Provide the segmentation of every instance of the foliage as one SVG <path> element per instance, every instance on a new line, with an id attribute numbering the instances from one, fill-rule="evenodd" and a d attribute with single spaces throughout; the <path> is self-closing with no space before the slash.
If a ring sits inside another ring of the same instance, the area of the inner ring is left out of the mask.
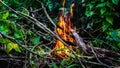
<path id="1" fill-rule="evenodd" d="M 91 35 L 93 40 L 87 40 L 92 42 L 94 45 L 95 46 L 100 47 L 111 50 L 117 52 L 120 50 L 120 22 L 120 9 L 119 11 L 120 5 L 120 1 L 118 0 L 85 0 L 79 1 L 81 0 L 76 0 L 77 5 L 79 5 L 79 7 L 75 7 L 74 9 L 76 14 L 75 17 L 74 21 L 79 23 L 74 25 L 78 27 L 77 28 L 79 33 L 80 34 L 86 37 L 91 38 L 91 36 L 88 36 L 85 32 L 78 29 L 82 29 L 81 28 L 85 30 Z M 39 54 L 43 54 L 49 51 L 53 48 L 54 42 L 51 44 L 50 42 L 55 39 L 54 38 L 54 37 L 48 34 L 34 25 L 34 24 L 22 17 L 14 13 L 6 7 L 4 6 L 0 3 L 0 32 L 4 34 L 14 38 L 20 43 L 29 49 Z M 46 17 L 42 9 L 42 7 L 40 3 L 38 2 L 39 0 L 8 0 L 3 0 L 6 4 L 16 10 L 24 13 L 31 16 L 32 15 L 34 15 L 34 19 L 35 18 L 42 22 L 44 25 L 53 30 L 54 28 L 49 22 L 49 21 Z M 39 57 L 30 53 L 29 54 L 16 43 L 10 40 L 0 36 L 0 46 L 4 44 L 6 46 L 5 51 L 8 55 L 13 49 L 14 52 L 26 54 L 27 56 L 22 55 L 27 59 L 24 60 L 28 60 L 29 59 L 25 57 L 29 57 L 31 67 L 36 68 L 37 66 L 37 61 L 40 65 L 39 60 L 46 61 L 42 63 L 48 64 L 47 63 L 48 60 L 47 60 L 44 58 Z M 61 7 L 61 4 L 62 0 L 40 0 L 46 8 L 48 13 L 55 23 L 56 24 L 57 24 L 60 11 Z M 64 68 L 64 66 L 68 68 L 72 68 L 81 66 L 81 65 L 76 63 L 78 63 L 77 61 L 79 60 L 74 61 L 70 60 L 74 58 L 77 58 L 72 54 L 69 55 L 70 59 L 68 60 L 64 59 L 59 63 L 54 61 L 49 62 L 51 66 L 47 65 L 45 66 L 56 68 Z M 74 0 L 68 0 L 68 4 L 64 7 L 69 10 L 69 7 L 73 1 Z M 42 55 L 40 56 L 46 57 L 46 55 Z M 46 43 L 50 43 L 49 45 Z M 78 21 L 76 20 L 77 18 L 78 20 Z M 42 45 L 40 44 L 43 43 Z"/>
<path id="2" fill-rule="evenodd" d="M 95 38 L 100 39 L 104 39 L 105 42 L 103 43 L 107 44 L 108 43 L 112 45 L 109 47 L 114 48 L 114 46 L 116 50 L 117 48 L 119 49 L 117 45 L 120 43 L 118 41 L 116 41 L 120 39 L 119 36 L 118 38 L 116 33 L 118 33 L 119 27 L 115 26 L 120 24 L 118 24 L 119 22 L 115 20 L 120 18 L 119 13 L 120 13 L 116 7 L 120 5 L 117 4 L 119 4 L 119 0 L 98 0 L 100 1 L 96 0 L 93 0 L 89 2 L 85 1 L 85 8 L 86 6 L 85 11 L 85 15 L 87 19 L 86 25 L 88 26 L 85 28 L 90 29 L 93 31 L 93 32 L 97 30 L 97 34 L 101 34 L 99 36 L 95 36 Z M 94 42 L 97 41 L 97 45 L 96 43 L 97 47 L 101 42 L 101 41 L 99 42 L 98 40 L 94 40 Z M 114 41 L 109 41 L 111 40 L 109 39 L 114 40 L 115 43 L 112 42 Z M 118 27 L 116 28 L 112 27 L 114 26 Z M 103 44 L 100 45 L 103 46 Z M 116 38 L 117 40 L 115 40 Z M 112 37 L 114 38 L 111 38 Z"/>
<path id="3" fill-rule="evenodd" d="M 14 43 L 7 39 L 1 38 L 0 39 L 0 43 L 5 44 L 6 44 L 6 52 L 8 53 L 14 49 L 16 52 L 21 52 L 20 48 L 19 48 L 18 44 Z"/>

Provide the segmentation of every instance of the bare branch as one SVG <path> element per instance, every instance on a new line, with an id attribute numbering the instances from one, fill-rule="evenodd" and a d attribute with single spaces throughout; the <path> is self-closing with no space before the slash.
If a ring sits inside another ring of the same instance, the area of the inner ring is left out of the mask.
<path id="1" fill-rule="evenodd" d="M 87 47 L 85 43 L 84 44 L 82 37 L 79 36 L 75 30 L 71 29 L 70 31 L 71 31 L 73 36 L 74 36 L 76 42 L 81 48 L 85 53 L 87 49 Z"/>

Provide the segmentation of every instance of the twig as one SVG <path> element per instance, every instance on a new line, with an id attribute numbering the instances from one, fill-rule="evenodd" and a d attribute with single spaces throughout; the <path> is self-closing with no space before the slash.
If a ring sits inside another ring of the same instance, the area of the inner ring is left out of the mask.
<path id="1" fill-rule="evenodd" d="M 37 12 L 42 10 L 44 8 L 39 8 L 41 9 L 37 9 L 33 11 L 30 12 Z"/>
<path id="2" fill-rule="evenodd" d="M 89 45 L 94 55 L 99 63 L 107 67 L 111 67 L 109 65 L 105 64 L 99 60 L 97 55 L 94 50 L 93 47 L 92 43 L 89 44 L 91 45 Z"/>
<path id="3" fill-rule="evenodd" d="M 24 17 L 32 22 L 40 28 L 44 30 L 46 32 L 53 35 L 55 37 L 59 40 L 64 44 L 65 44 L 68 49 L 75 55 L 77 55 L 70 47 L 69 49 L 69 45 L 62 40 L 58 35 L 59 34 L 57 34 L 53 32 L 48 28 L 36 19 L 28 15 L 18 11 L 16 11 L 7 5 L 1 0 L 0 1 L 1 3 L 14 12 L 19 15 Z"/>
<path id="4" fill-rule="evenodd" d="M 42 3 L 41 4 L 45 14 L 50 21 L 54 26 L 56 29 L 56 25 L 50 17 L 47 12 L 46 9 Z"/>
<path id="5" fill-rule="evenodd" d="M 82 60 L 83 62 L 92 64 L 105 66 L 106 67 L 105 65 L 95 62 L 90 61 Z M 109 66 L 109 68 L 112 68 L 114 66 Z"/>
<path id="6" fill-rule="evenodd" d="M 40 56 L 44 54 L 38 54 L 28 49 L 28 48 L 21 44 L 17 41 L 16 40 L 16 39 L 11 37 L 7 35 L 4 35 L 4 34 L 0 32 L 1 35 L 6 38 L 18 44 L 18 45 L 31 53 L 32 53 L 43 58 L 44 57 Z"/>
<path id="7" fill-rule="evenodd" d="M 14 61 L 21 62 L 25 62 L 22 60 L 19 59 L 21 58 L 15 59 L 17 58 L 0 58 L 0 62 L 1 60 L 8 61 Z"/>
<path id="8" fill-rule="evenodd" d="M 86 54 L 88 49 L 89 51 L 89 47 L 91 49 L 98 62 L 102 65 L 106 66 L 107 67 L 112 67 L 108 65 L 101 62 L 98 58 L 95 52 L 94 51 L 93 47 L 91 47 L 91 44 L 87 45 L 84 43 L 82 37 L 81 37 L 77 34 L 75 30 L 71 29 L 71 31 L 76 41 L 76 42 Z"/>

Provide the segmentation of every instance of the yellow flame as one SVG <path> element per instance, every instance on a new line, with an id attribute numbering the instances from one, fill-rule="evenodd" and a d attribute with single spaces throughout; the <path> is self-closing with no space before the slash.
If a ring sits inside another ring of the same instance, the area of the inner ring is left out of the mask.
<path id="1" fill-rule="evenodd" d="M 64 8 L 66 0 L 63 0 L 62 7 Z"/>
<path id="2" fill-rule="evenodd" d="M 73 2 L 70 8 L 70 13 L 72 17 L 73 15 L 73 8 L 75 5 Z"/>
<path id="3" fill-rule="evenodd" d="M 69 42 L 74 42 L 74 40 L 70 31 L 71 28 L 73 29 L 73 26 L 70 20 L 70 17 L 67 16 L 64 16 L 64 13 L 63 12 L 60 15 L 58 24 L 60 28 L 57 28 L 58 35 L 61 37 L 61 39 L 62 39 Z M 56 44 L 55 44 L 54 50 L 57 51 L 55 52 L 56 55 L 61 58 L 67 58 L 70 53 L 69 49 L 66 47 L 66 45 L 63 44 L 61 41 L 58 40 L 56 40 Z M 70 14 L 71 14 L 71 16 L 73 16 L 73 10 L 72 10 L 72 7 L 74 7 L 74 3 L 71 5 L 71 8 L 70 8 Z M 65 2 L 66 2 L 66 0 L 63 1 L 62 6 L 64 8 Z M 72 48 L 72 45 L 70 45 L 70 48 Z M 64 10 L 63 10 L 64 11 Z"/>

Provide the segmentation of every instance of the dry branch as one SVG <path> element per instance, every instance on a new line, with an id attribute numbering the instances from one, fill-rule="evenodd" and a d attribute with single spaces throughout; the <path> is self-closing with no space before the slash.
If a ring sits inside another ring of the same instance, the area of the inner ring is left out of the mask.
<path id="1" fill-rule="evenodd" d="M 120 56 L 120 53 L 116 53 L 109 50 L 97 47 L 94 47 L 90 45 L 93 43 L 85 44 L 82 37 L 78 35 L 76 31 L 72 29 L 71 30 L 72 34 L 74 37 L 77 44 L 78 45 L 80 46 L 83 51 L 88 52 L 86 51 L 91 51 L 91 47 L 96 51 L 100 52 L 101 53 L 110 53 L 115 54 Z"/>
<path id="2" fill-rule="evenodd" d="M 86 45 L 83 41 L 83 38 L 79 36 L 75 30 L 71 29 L 70 31 L 71 31 L 73 36 L 74 36 L 75 39 L 77 44 L 81 47 L 81 50 L 85 51 L 83 52 L 88 52 L 86 51 L 87 49 Z"/>

